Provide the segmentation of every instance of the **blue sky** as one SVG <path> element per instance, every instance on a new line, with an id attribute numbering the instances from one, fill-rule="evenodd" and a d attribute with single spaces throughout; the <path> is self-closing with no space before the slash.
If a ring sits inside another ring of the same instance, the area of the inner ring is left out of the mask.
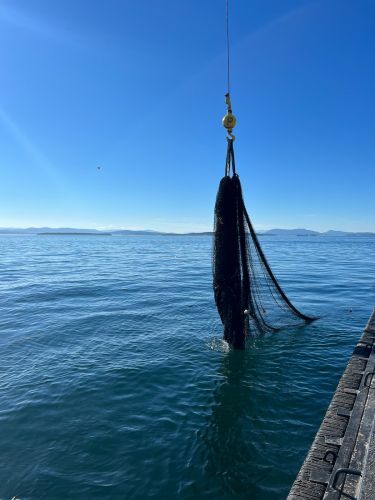
<path id="1" fill-rule="evenodd" d="M 0 226 L 60 226 L 98 228 L 142 228 L 171 231 L 211 230 L 216 189 L 224 170 L 226 141 L 221 119 L 225 112 L 224 97 L 226 90 L 225 1 L 199 0 L 52 0 L 0 0 Z M 232 104 L 238 120 L 235 145 L 237 164 L 249 212 L 257 229 L 273 227 L 375 231 L 375 1 L 369 0 L 231 0 L 232 78 Z"/>

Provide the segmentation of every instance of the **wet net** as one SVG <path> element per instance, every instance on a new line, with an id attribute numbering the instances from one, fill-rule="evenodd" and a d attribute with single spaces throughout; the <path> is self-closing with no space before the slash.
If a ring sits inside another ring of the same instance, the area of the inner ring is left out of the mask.
<path id="1" fill-rule="evenodd" d="M 241 185 L 235 167 L 233 140 L 228 138 L 228 147 L 225 171 L 225 176 L 221 179 L 217 195 L 215 207 L 213 254 L 213 286 L 216 305 L 224 328 L 224 339 L 236 349 L 245 349 L 246 338 L 250 335 L 275 331 L 288 326 L 293 326 L 313 321 L 315 318 L 304 315 L 293 305 L 283 291 L 271 270 L 252 225 L 244 204 Z"/>

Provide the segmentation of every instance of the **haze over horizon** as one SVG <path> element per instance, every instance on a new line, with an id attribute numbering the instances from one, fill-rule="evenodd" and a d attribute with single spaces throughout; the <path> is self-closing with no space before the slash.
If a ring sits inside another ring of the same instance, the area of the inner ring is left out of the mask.
<path id="1" fill-rule="evenodd" d="M 106 227 L 108 228 L 68 227 L 57 227 L 41 226 L 37 227 L 33 226 L 28 228 L 6 227 L 0 227 L 0 234 L 46 234 L 50 232 L 54 234 L 67 234 L 72 231 L 74 233 L 85 232 L 91 232 L 100 234 L 104 233 L 108 234 L 123 233 L 131 233 L 179 234 L 200 234 L 213 233 L 213 229 L 205 231 L 159 231 L 154 229 L 144 228 Z M 340 236 L 347 235 L 367 235 L 375 236 L 375 232 L 346 232 L 341 230 L 333 229 L 321 232 L 305 228 L 282 228 L 260 229 L 255 229 L 258 234 L 298 235 L 297 236 L 312 234 Z"/>
<path id="2" fill-rule="evenodd" d="M 163 1 L 159 4 L 142 0 L 131 2 L 78 0 L 72 3 L 37 0 L 3 0 L 0 5 L 0 62 L 4 76 L 0 81 L 0 227 L 69 227 L 110 230 L 151 228 L 163 232 L 211 231 L 216 190 L 224 169 L 226 141 L 220 118 L 225 114 L 224 95 L 226 91 L 225 3 Z M 275 228 L 306 228 L 322 232 L 330 229 L 357 232 L 375 232 L 374 171 L 375 89 L 375 4 L 369 0 L 256 0 L 231 3 L 232 89 L 233 110 L 238 120 L 235 143 L 237 166 L 250 216 L 257 231 Z"/>

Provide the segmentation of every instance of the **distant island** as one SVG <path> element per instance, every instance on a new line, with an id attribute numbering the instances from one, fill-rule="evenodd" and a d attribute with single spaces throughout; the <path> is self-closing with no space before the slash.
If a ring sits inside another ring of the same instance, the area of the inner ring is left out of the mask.
<path id="1" fill-rule="evenodd" d="M 184 233 L 162 232 L 150 230 L 128 230 L 124 229 L 120 230 L 107 231 L 92 229 L 70 228 L 59 228 L 41 227 L 37 228 L 33 227 L 27 228 L 8 228 L 4 227 L 0 229 L 0 234 L 7 235 L 16 234 L 49 236 L 54 235 L 109 236 L 149 236 L 153 235 L 166 236 L 199 236 L 212 235 L 212 232 L 192 232 Z M 375 237 L 375 232 L 351 232 L 332 230 L 321 232 L 310 230 L 302 228 L 298 229 L 281 229 L 280 228 L 256 232 L 260 236 L 286 236 L 309 237 L 343 237 L 347 236 L 356 237 Z"/>
<path id="2" fill-rule="evenodd" d="M 112 236 L 112 234 L 111 233 L 97 232 L 55 232 L 51 231 L 53 232 L 44 232 L 36 233 L 37 235 L 42 236 L 52 235 L 55 236 L 64 236 L 71 235 L 78 236 L 76 235 L 83 236 Z"/>

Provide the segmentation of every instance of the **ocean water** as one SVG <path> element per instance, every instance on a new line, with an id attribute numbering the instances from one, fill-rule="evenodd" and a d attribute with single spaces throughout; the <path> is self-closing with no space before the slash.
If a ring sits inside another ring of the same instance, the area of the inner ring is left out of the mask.
<path id="1" fill-rule="evenodd" d="M 38 499 L 284 499 L 311 443 L 347 361 L 375 303 L 375 239 L 306 237 L 287 238 L 261 237 L 261 242 L 273 269 L 288 295 L 303 312 L 319 314 L 321 319 L 305 327 L 285 330 L 255 339 L 244 353 L 229 351 L 221 341 L 221 329 L 214 305 L 211 284 L 211 238 L 203 236 L 170 237 L 0 236 L 0 498 Z"/>

